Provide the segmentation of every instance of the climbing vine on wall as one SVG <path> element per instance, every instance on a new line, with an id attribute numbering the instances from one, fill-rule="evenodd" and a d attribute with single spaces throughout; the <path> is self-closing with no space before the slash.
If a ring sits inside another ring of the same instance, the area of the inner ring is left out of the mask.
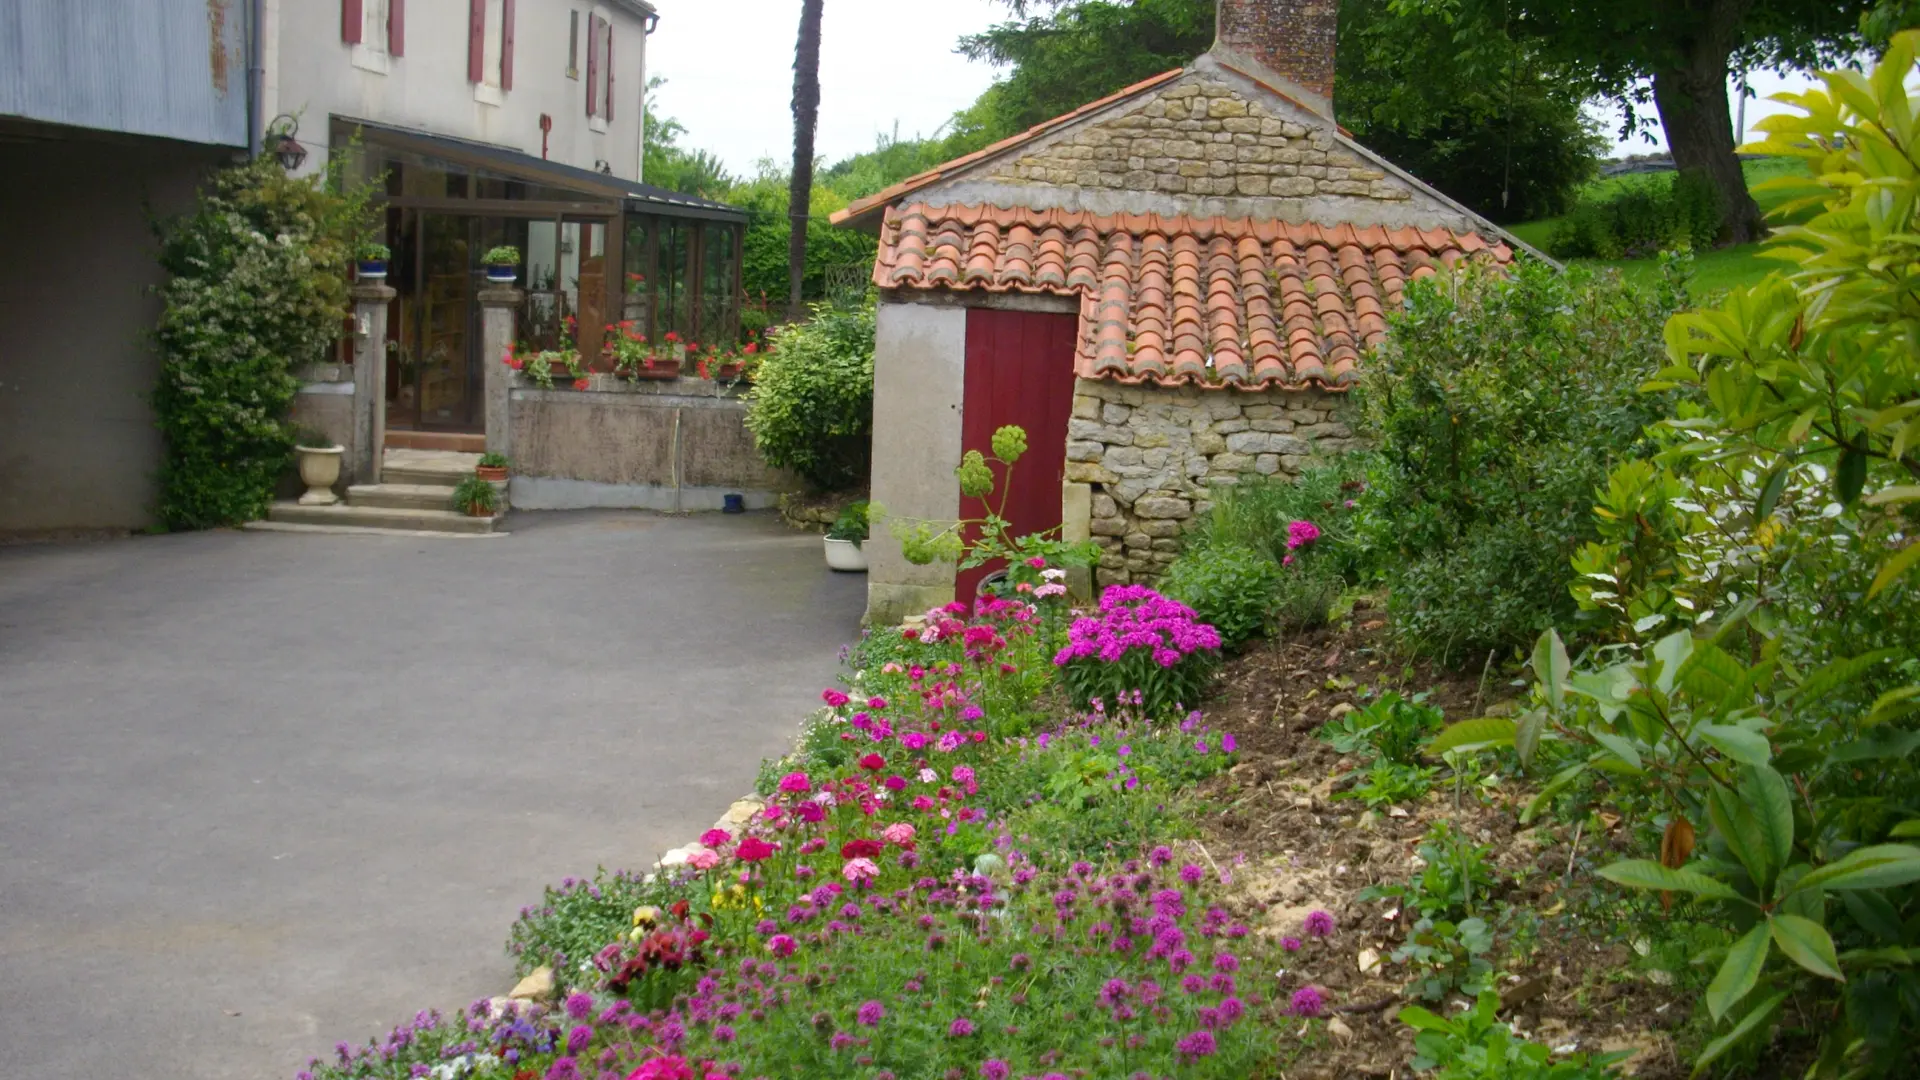
<path id="1" fill-rule="evenodd" d="M 166 446 L 159 474 L 159 517 L 169 529 L 209 528 L 262 517 L 291 455 L 293 433 L 286 417 L 298 388 L 295 370 L 325 358 L 348 313 L 348 267 L 360 243 L 370 235 L 370 187 L 343 190 L 334 171 L 311 177 L 289 177 L 271 156 L 220 171 L 212 176 L 191 213 L 158 223 L 161 264 L 170 279 L 157 289 L 165 307 L 153 336 L 162 364 L 152 403 Z"/>

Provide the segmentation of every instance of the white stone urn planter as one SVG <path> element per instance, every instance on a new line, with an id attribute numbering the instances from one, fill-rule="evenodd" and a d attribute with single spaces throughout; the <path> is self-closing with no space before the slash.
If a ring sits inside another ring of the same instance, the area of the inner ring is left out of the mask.
<path id="1" fill-rule="evenodd" d="M 862 547 L 850 540 L 827 538 L 824 541 L 826 562 L 830 568 L 836 571 L 865 573 L 868 569 L 868 559 Z"/>
<path id="2" fill-rule="evenodd" d="M 339 481 L 345 447 L 337 445 L 330 447 L 296 447 L 300 476 L 309 489 L 297 501 L 302 505 L 334 505 L 340 500 L 331 488 Z"/>

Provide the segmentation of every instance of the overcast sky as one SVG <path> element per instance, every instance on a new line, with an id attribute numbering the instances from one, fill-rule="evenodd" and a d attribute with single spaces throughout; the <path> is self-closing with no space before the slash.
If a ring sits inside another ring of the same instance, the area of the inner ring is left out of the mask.
<path id="1" fill-rule="evenodd" d="M 993 0 L 825 0 L 821 73 L 822 99 L 816 152 L 830 163 L 873 148 L 878 134 L 897 130 L 904 137 L 932 135 L 954 112 L 972 103 L 995 78 L 993 67 L 968 61 L 952 51 L 957 39 L 1008 17 L 1006 6 Z M 800 0 L 656 0 L 663 18 L 649 45 L 650 74 L 666 77 L 658 102 L 661 114 L 679 119 L 689 129 L 683 143 L 715 152 L 734 173 L 750 173 L 758 159 L 769 156 L 784 162 L 791 154 L 792 63 Z M 1762 97 L 1786 86 L 1802 89 L 1809 80 L 1755 73 L 1752 84 Z M 1761 100 L 1748 103 L 1747 124 L 1783 107 Z M 1638 138 L 1616 146 L 1615 153 L 1640 153 L 1663 147 Z M 1598 113 L 1610 137 L 1617 135 L 1617 113 Z"/>

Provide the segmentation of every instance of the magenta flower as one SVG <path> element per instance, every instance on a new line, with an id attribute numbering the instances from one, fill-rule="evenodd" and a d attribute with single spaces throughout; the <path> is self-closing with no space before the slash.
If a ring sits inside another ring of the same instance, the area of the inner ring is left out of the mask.
<path id="1" fill-rule="evenodd" d="M 794 938 L 786 934 L 774 934 L 767 942 L 768 950 L 777 957 L 785 958 L 790 956 L 794 953 L 797 944 Z"/>
<path id="2" fill-rule="evenodd" d="M 839 708 L 849 703 L 850 697 L 846 694 L 836 689 L 828 689 L 822 692 L 822 699 L 830 708 Z"/>
<path id="3" fill-rule="evenodd" d="M 997 1059 L 990 1059 L 982 1063 L 979 1069 L 979 1075 L 985 1080 L 1006 1080 L 1010 1076 L 1011 1070 L 1007 1062 Z"/>
<path id="4" fill-rule="evenodd" d="M 1150 863 L 1157 867 L 1166 865 L 1171 862 L 1173 855 L 1171 848 L 1161 844 L 1150 851 L 1148 858 Z"/>
<path id="5" fill-rule="evenodd" d="M 1295 937 L 1288 936 L 1281 939 L 1281 947 L 1288 952 L 1297 952 L 1302 948 L 1302 944 L 1301 940 Z"/>
<path id="6" fill-rule="evenodd" d="M 1226 753 L 1234 753 L 1237 749 L 1237 741 L 1234 735 L 1230 733 L 1225 733 L 1221 739 L 1221 749 Z"/>
<path id="7" fill-rule="evenodd" d="M 1184 1061 L 1192 1061 L 1212 1055 L 1217 1049 L 1215 1037 L 1210 1031 L 1200 1030 L 1192 1033 L 1178 1041 L 1175 1048 Z"/>
<path id="8" fill-rule="evenodd" d="M 1303 924 L 1303 929 L 1307 936 L 1317 938 L 1325 938 L 1331 936 L 1335 929 L 1335 924 L 1332 916 L 1323 910 L 1314 910 L 1305 917 Z"/>
<path id="9" fill-rule="evenodd" d="M 576 1020 L 584 1019 L 592 1010 L 593 1001 L 590 995 L 579 992 L 574 992 L 565 999 L 564 1006 L 566 1012 L 569 1017 Z"/>
<path id="10" fill-rule="evenodd" d="M 1290 1000 L 1290 1010 L 1293 1015 L 1312 1018 L 1321 1016 L 1325 1008 L 1324 997 L 1315 987 L 1307 986 L 1295 991 Z"/>
<path id="11" fill-rule="evenodd" d="M 1288 525 L 1288 537 L 1286 545 L 1289 550 L 1295 550 L 1312 544 L 1320 538 L 1321 532 L 1315 524 L 1307 521 L 1294 521 Z"/>
<path id="12" fill-rule="evenodd" d="M 865 1001 L 858 1009 L 856 1016 L 857 1022 L 863 1026 L 872 1027 L 877 1026 L 885 1016 L 885 1009 L 881 1002 L 874 1000 Z"/>
<path id="13" fill-rule="evenodd" d="M 1196 864 L 1189 863 L 1183 865 L 1179 870 L 1178 875 L 1181 881 L 1190 886 L 1198 885 L 1204 876 L 1204 871 Z"/>
<path id="14" fill-rule="evenodd" d="M 975 1027 L 971 1021 L 964 1017 L 956 1017 L 949 1026 L 948 1033 L 951 1038 L 963 1038 L 972 1036 L 975 1032 Z"/>
<path id="15" fill-rule="evenodd" d="M 779 782 L 778 787 L 780 791 L 792 794 L 805 794 L 812 790 L 809 778 L 805 772 L 797 771 L 784 775 Z"/>
<path id="16" fill-rule="evenodd" d="M 568 1054 L 577 1055 L 586 1049 L 591 1042 L 594 1034 L 593 1029 L 586 1025 L 578 1025 L 571 1029 L 567 1037 L 566 1046 Z"/>

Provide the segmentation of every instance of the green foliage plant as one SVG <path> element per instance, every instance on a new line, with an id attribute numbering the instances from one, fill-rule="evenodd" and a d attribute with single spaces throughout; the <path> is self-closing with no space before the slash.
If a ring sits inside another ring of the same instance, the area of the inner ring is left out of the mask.
<path id="1" fill-rule="evenodd" d="M 1823 74 L 1825 88 L 1775 96 L 1797 110 L 1760 121 L 1768 138 L 1751 149 L 1800 159 L 1809 167 L 1806 176 L 1771 179 L 1760 189 L 1787 197 L 1781 215 L 1818 207 L 1810 221 L 1782 227 L 1770 252 L 1798 267 L 1728 295 L 1722 305 L 1674 320 L 1666 339 L 1672 362 L 1659 379 L 1703 392 L 1709 413 L 1690 424 L 1698 455 L 1772 478 L 1801 461 L 1819 462 L 1828 472 L 1837 502 L 1895 509 L 1920 507 L 1920 231 L 1914 227 L 1920 208 L 1920 96 L 1908 91 L 1920 30 L 1897 34 L 1872 74 L 1843 70 Z M 1910 541 L 1890 550 L 1871 590 L 1877 593 L 1920 561 L 1920 545 Z"/>
<path id="2" fill-rule="evenodd" d="M 1514 1034 L 1512 1027 L 1499 1019 L 1500 996 L 1490 990 L 1479 993 L 1472 1008 L 1450 1019 L 1416 1005 L 1400 1010 L 1398 1020 L 1415 1030 L 1413 1068 L 1428 1080 L 1606 1080 L 1617 1075 L 1610 1066 L 1631 1055 L 1624 1053 L 1555 1055 L 1548 1046 L 1527 1041 Z"/>
<path id="3" fill-rule="evenodd" d="M 1455 993 L 1475 996 L 1491 988 L 1494 974 L 1493 966 L 1487 958 L 1493 948 L 1494 936 L 1490 927 L 1481 918 L 1467 918 L 1457 922 L 1422 917 L 1410 926 L 1406 941 L 1389 955 L 1393 962 L 1408 965 L 1414 973 L 1408 991 L 1424 1000 L 1438 1002 Z"/>
<path id="4" fill-rule="evenodd" d="M 158 290 L 163 310 L 153 336 L 161 366 L 151 401 L 166 446 L 159 471 L 158 518 L 170 529 L 193 529 L 235 524 L 263 516 L 292 453 L 293 431 L 286 418 L 299 385 L 294 371 L 325 359 L 349 311 L 348 272 L 369 231 L 368 188 L 338 191 L 336 167 L 319 176 L 291 178 L 270 155 L 214 173 L 191 213 L 159 224 L 160 264 L 169 278 Z"/>
<path id="5" fill-rule="evenodd" d="M 868 538 L 870 523 L 870 505 L 865 499 L 849 504 L 837 517 L 834 523 L 825 534 L 828 539 L 846 540 L 858 547 Z"/>
<path id="6" fill-rule="evenodd" d="M 1645 258 L 1669 250 L 1705 250 L 1712 247 L 1724 221 L 1724 209 L 1718 189 L 1698 172 L 1680 172 L 1665 178 L 1650 177 L 1623 184 L 1604 199 L 1581 202 L 1557 223 L 1548 241 L 1548 252 L 1557 258 L 1589 258 L 1600 259 Z"/>
<path id="7" fill-rule="evenodd" d="M 1236 544 L 1208 544 L 1192 547 L 1177 558 L 1159 584 L 1164 593 L 1189 605 L 1202 620 L 1212 625 L 1220 632 L 1223 648 L 1231 649 L 1264 632 L 1272 609 L 1274 593 L 1283 573 L 1279 564 L 1263 552 Z"/>
<path id="8" fill-rule="evenodd" d="M 1473 916 L 1485 905 L 1496 878 L 1490 864 L 1492 846 L 1477 844 L 1442 820 L 1433 824 L 1415 851 L 1425 865 L 1406 883 L 1370 887 L 1359 894 L 1360 901 L 1388 900 L 1418 917 L 1457 920 Z"/>
<path id="9" fill-rule="evenodd" d="M 1440 727 L 1444 717 L 1439 709 L 1424 705 L 1424 694 L 1409 700 L 1391 691 L 1365 706 L 1330 721 L 1320 729 L 1320 737 L 1340 753 L 1356 755 L 1364 762 L 1352 788 L 1335 796 L 1360 800 L 1372 808 L 1414 801 L 1426 795 L 1438 770 L 1420 763 L 1420 748 L 1426 736 Z"/>
<path id="10" fill-rule="evenodd" d="M 1568 589 L 1571 554 L 1594 536 L 1592 496 L 1612 465 L 1644 450 L 1646 426 L 1668 414 L 1666 398 L 1639 392 L 1660 365 L 1664 321 L 1685 303 L 1677 277 L 1652 290 L 1629 286 L 1614 278 L 1523 263 L 1507 274 L 1477 267 L 1413 284 L 1406 312 L 1395 317 L 1392 339 L 1372 358 L 1362 390 L 1363 408 L 1378 442 L 1356 535 L 1387 587 L 1395 632 L 1413 651 L 1457 664 L 1524 646 L 1550 625 L 1568 625 L 1577 607 Z"/>
<path id="11" fill-rule="evenodd" d="M 873 402 L 874 307 L 846 311 L 818 304 L 810 321 L 778 330 L 757 371 L 748 402 L 747 424 L 763 457 L 773 466 L 791 469 L 818 490 L 836 490 L 864 481 L 870 467 Z"/>
<path id="12" fill-rule="evenodd" d="M 509 459 L 503 454 L 493 451 L 489 451 L 482 454 L 477 463 L 480 467 L 495 468 L 505 468 L 509 466 Z"/>
<path id="13" fill-rule="evenodd" d="M 483 257 L 483 264 L 489 266 L 505 266 L 518 267 L 521 261 L 521 253 L 517 247 L 510 245 L 500 245 L 489 249 Z"/>
<path id="14" fill-rule="evenodd" d="M 497 510 L 499 499 L 498 493 L 493 484 L 476 476 L 468 475 L 454 489 L 451 498 L 453 509 L 476 516 L 489 516 Z"/>
<path id="15" fill-rule="evenodd" d="M 1003 514 L 1011 491 L 1012 470 L 1027 450 L 1027 433 L 1016 424 L 997 428 L 990 440 L 991 461 L 999 466 L 1002 476 L 997 482 L 987 454 L 977 449 L 965 451 L 956 472 L 962 495 L 980 502 L 985 511 L 981 517 L 945 522 L 900 518 L 889 518 L 889 531 L 901 544 L 903 556 L 916 566 L 950 561 L 963 571 L 998 562 L 1005 564 L 1009 583 L 1037 589 L 1045 583 L 1039 575 L 1041 570 L 1091 566 L 1098 556 L 1098 547 L 1091 542 L 1071 543 L 1059 539 L 1060 526 L 1034 534 L 1011 536 L 1012 524 Z M 988 501 L 997 489 L 1000 493 L 997 504 Z"/>
<path id="16" fill-rule="evenodd" d="M 388 261 L 391 257 L 391 252 L 388 246 L 380 242 L 367 241 L 359 245 L 356 254 L 356 258 L 361 261 Z"/>

